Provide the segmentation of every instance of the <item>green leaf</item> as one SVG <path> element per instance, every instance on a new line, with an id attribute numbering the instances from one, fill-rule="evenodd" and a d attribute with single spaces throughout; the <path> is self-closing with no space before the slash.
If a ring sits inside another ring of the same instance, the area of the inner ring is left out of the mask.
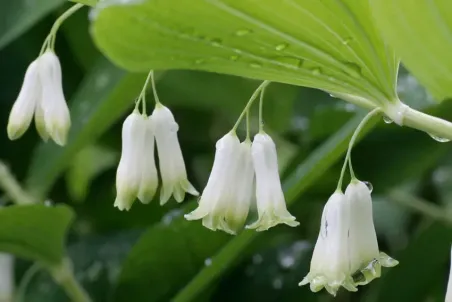
<path id="1" fill-rule="evenodd" d="M 42 18 L 66 1 L 62 0 L 41 0 L 37 1 L 19 0 L 15 0 L 13 1 L 3 1 L 0 4 L 0 49 L 7 45 L 10 42 L 22 34 L 36 23 Z"/>
<path id="2" fill-rule="evenodd" d="M 304 192 L 332 166 L 346 150 L 348 145 L 348 141 L 359 123 L 363 119 L 363 114 L 358 114 L 341 128 L 323 144 L 311 153 L 310 155 L 284 182 L 286 201 L 288 205 L 293 204 L 303 192 Z M 217 279 L 243 254 L 246 249 L 256 238 L 262 234 L 252 231 L 244 231 L 226 244 L 212 259 L 212 264 L 202 269 L 192 281 L 176 295 L 172 301 L 176 302 L 195 301 L 196 297 L 202 293 L 207 287 Z M 363 133 L 369 131 L 376 123 L 378 119 L 374 117 L 363 129 Z"/>
<path id="3" fill-rule="evenodd" d="M 0 209 L 0 251 L 14 254 L 20 257 L 42 262 L 48 265 L 52 265 L 59 264 L 63 258 L 65 251 L 64 245 L 67 230 L 74 216 L 72 210 L 66 206 L 61 206 L 49 207 L 42 205 L 26 205 L 22 206 L 12 206 Z"/>
<path id="4" fill-rule="evenodd" d="M 382 41 L 372 23 L 368 2 L 351 0 L 341 1 L 262 0 L 258 3 L 254 0 L 151 0 L 124 2 L 106 0 L 98 3 L 92 29 L 93 37 L 101 50 L 118 65 L 134 71 L 144 71 L 150 69 L 197 69 L 318 88 L 347 97 L 351 95 L 358 97 L 352 99 L 365 106 L 392 101 L 395 97 L 395 77 L 398 63 L 393 53 Z"/>
<path id="5" fill-rule="evenodd" d="M 383 33 L 386 39 L 394 48 L 404 64 L 430 91 L 439 102 L 452 96 L 452 90 L 449 79 L 452 72 L 452 59 L 451 55 L 452 45 L 452 2 L 448 0 L 426 1 L 398 0 L 370 0 L 372 11 L 378 29 Z"/>
<path id="6" fill-rule="evenodd" d="M 78 152 L 85 146 L 97 139 L 133 105 L 133 101 L 141 90 L 146 74 L 131 74 L 120 70 L 104 59 L 101 59 L 85 78 L 73 100 L 70 108 L 72 123 L 67 145 L 63 148 L 51 143 L 42 143 L 35 152 L 26 182 L 28 189 L 38 196 L 45 196 L 57 178 Z"/>
<path id="7" fill-rule="evenodd" d="M 138 243 L 134 246 L 124 264 L 114 296 L 114 301 L 129 301 L 133 296 L 133 301 L 139 302 L 160 301 L 169 301 L 176 291 L 189 281 L 203 265 L 213 265 L 210 259 L 224 243 L 232 237 L 222 232 L 213 232 L 196 223 L 187 221 L 180 215 L 184 212 L 179 209 L 168 213 L 163 219 L 161 223 L 150 228 L 140 239 Z"/>

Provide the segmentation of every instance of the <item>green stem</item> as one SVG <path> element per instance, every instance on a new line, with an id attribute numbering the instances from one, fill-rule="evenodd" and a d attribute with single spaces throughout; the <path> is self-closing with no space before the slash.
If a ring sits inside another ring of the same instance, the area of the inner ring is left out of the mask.
<path id="1" fill-rule="evenodd" d="M 259 86 L 254 92 L 250 99 L 243 110 L 238 119 L 233 127 L 231 131 L 234 132 L 237 130 L 238 126 L 247 112 L 248 112 L 251 106 L 254 102 L 257 97 L 261 91 L 263 89 L 270 84 L 270 81 L 263 81 Z"/>
<path id="2" fill-rule="evenodd" d="M 145 87 L 146 87 L 150 76 L 152 88 L 153 93 L 154 97 L 154 98 L 156 105 L 161 105 L 161 103 L 158 97 L 157 90 L 156 92 L 155 77 L 154 72 L 155 71 L 151 70 L 146 81 Z"/>
<path id="3" fill-rule="evenodd" d="M 149 82 L 153 76 L 153 71 L 150 71 L 145 81 L 145 83 L 139 96 L 137 103 L 141 101 L 142 105 L 142 113 L 146 115 L 147 115 L 146 104 L 146 93 Z M 137 110 L 137 105 L 136 108 Z M 156 96 L 156 93 L 155 94 Z"/>
<path id="4" fill-rule="evenodd" d="M 50 272 L 53 278 L 65 291 L 68 296 L 72 302 L 90 302 L 91 300 L 88 295 L 82 287 L 75 278 L 71 261 L 68 259 L 64 259 L 58 266 L 50 268 Z"/>
<path id="5" fill-rule="evenodd" d="M 86 6 L 95 7 L 98 2 L 98 0 L 69 0 L 69 1 L 77 3 L 80 3 L 86 5 Z"/>
<path id="6" fill-rule="evenodd" d="M 403 125 L 409 127 L 420 130 L 429 134 L 434 135 L 438 137 L 447 139 L 452 141 L 452 123 L 442 119 L 426 114 L 411 108 L 407 108 L 404 113 L 403 120 Z"/>
<path id="7" fill-rule="evenodd" d="M 362 129 L 373 116 L 381 112 L 381 111 L 378 107 L 370 112 L 365 116 L 357 127 L 353 134 L 352 138 L 350 140 L 344 163 L 341 172 L 340 177 L 336 191 L 342 191 L 343 178 L 344 176 L 347 165 L 348 164 L 350 168 L 350 171 L 352 179 L 356 178 L 352 167 L 351 160 L 351 151 L 353 147 L 354 143 Z"/>
<path id="8" fill-rule="evenodd" d="M 250 118 L 249 109 L 246 113 L 246 140 L 250 140 Z"/>
<path id="9" fill-rule="evenodd" d="M 62 23 L 73 14 L 85 5 L 81 3 L 79 3 L 74 5 L 61 15 L 55 22 L 52 27 L 48 36 L 50 37 L 49 45 L 48 46 L 53 50 L 55 46 L 55 42 L 56 34 Z"/>
<path id="10" fill-rule="evenodd" d="M 259 105 L 259 132 L 263 132 L 264 125 L 263 114 L 263 103 L 264 95 L 266 87 L 264 87 L 261 91 Z"/>
<path id="11" fill-rule="evenodd" d="M 25 297 L 28 285 L 29 285 L 33 278 L 43 267 L 38 263 L 34 263 L 25 273 L 20 281 L 19 285 L 16 292 L 15 299 L 13 299 L 17 302 L 25 302 Z"/>
<path id="12" fill-rule="evenodd" d="M 389 192 L 388 196 L 391 200 L 400 204 L 407 208 L 420 213 L 424 215 L 440 221 L 444 222 L 448 224 L 452 224 L 452 216 L 450 212 L 418 197 L 401 190 L 395 189 Z"/>
<path id="13" fill-rule="evenodd" d="M 32 204 L 36 202 L 28 193 L 24 191 L 20 185 L 10 171 L 4 163 L 0 162 L 0 186 L 10 199 L 17 204 L 22 205 Z"/>

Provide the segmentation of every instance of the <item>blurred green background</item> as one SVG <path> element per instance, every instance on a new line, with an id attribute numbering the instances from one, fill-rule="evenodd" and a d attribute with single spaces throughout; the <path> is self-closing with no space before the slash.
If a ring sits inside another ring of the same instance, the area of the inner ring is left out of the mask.
<path id="1" fill-rule="evenodd" d="M 64 23 L 58 35 L 56 49 L 62 63 L 65 95 L 70 105 L 73 124 L 68 145 L 64 148 L 41 142 L 35 130 L 31 128 L 21 140 L 10 142 L 5 134 L 8 114 L 20 88 L 26 67 L 36 57 L 53 22 L 69 5 L 62 0 L 8 1 L 0 2 L 0 66 L 1 74 L 0 110 L 0 157 L 30 192 L 47 200 L 48 205 L 64 203 L 74 208 L 77 214 L 67 240 L 68 253 L 74 262 L 77 276 L 95 301 L 171 301 L 201 270 L 211 268 L 201 277 L 209 280 L 192 301 L 263 301 L 333 301 L 324 291 L 313 295 L 307 287 L 298 287 L 298 283 L 308 272 L 310 259 L 319 228 L 319 219 L 323 205 L 336 187 L 347 139 L 366 111 L 319 91 L 274 83 L 267 90 L 264 112 L 266 128 L 277 144 L 281 173 L 292 213 L 302 225 L 296 228 L 279 226 L 257 236 L 248 235 L 235 237 L 201 228 L 200 222 L 187 222 L 181 216 L 196 206 L 195 199 L 178 204 L 173 200 L 161 208 L 157 200 L 148 205 L 136 203 L 128 213 L 113 208 L 116 165 L 119 159 L 121 123 L 130 111 L 147 75 L 126 73 L 109 63 L 94 47 L 89 36 L 89 9 L 83 9 Z M 334 301 L 392 301 L 423 302 L 444 301 L 449 265 L 452 213 L 452 144 L 435 142 L 424 133 L 386 123 L 380 118 L 353 151 L 353 162 L 358 178 L 373 183 L 374 217 L 381 249 L 400 261 L 400 265 L 389 270 L 384 269 L 382 277 L 355 293 L 341 291 Z M 193 71 L 157 71 L 157 89 L 162 102 L 172 110 L 180 127 L 179 136 L 190 179 L 201 191 L 208 178 L 213 159 L 215 142 L 230 129 L 250 96 L 259 83 L 248 79 Z M 452 121 L 452 103 L 447 101 L 438 106 L 413 77 L 402 69 L 399 75 L 398 89 L 401 100 L 412 106 Z M 67 301 L 66 296 L 44 271 L 39 271 L 26 285 L 24 301 Z M 16 263 L 16 280 L 19 285 L 32 263 L 20 258 Z M 236 251 L 242 237 L 246 244 L 227 261 L 216 255 L 227 255 L 229 247 Z M 252 124 L 257 130 L 257 119 L 254 111 Z M 9 199 L 2 197 L 2 203 L 7 204 Z M 149 94 L 149 107 L 154 102 Z M 334 149 L 333 155 L 324 152 Z"/>

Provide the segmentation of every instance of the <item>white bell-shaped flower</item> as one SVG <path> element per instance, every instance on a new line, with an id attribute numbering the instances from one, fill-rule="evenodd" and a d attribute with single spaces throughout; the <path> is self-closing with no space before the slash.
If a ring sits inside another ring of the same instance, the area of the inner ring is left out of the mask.
<path id="1" fill-rule="evenodd" d="M 23 83 L 17 99 L 14 104 L 10 113 L 7 129 L 9 139 L 14 140 L 20 138 L 28 128 L 30 124 L 37 105 L 41 96 L 41 88 L 39 76 L 39 58 L 31 63 L 27 69 Z"/>
<path id="2" fill-rule="evenodd" d="M 40 82 L 42 86 L 42 98 L 40 103 L 42 112 L 37 112 L 38 115 L 43 113 L 45 128 L 50 137 L 58 144 L 62 146 L 66 143 L 68 133 L 71 123 L 69 110 L 64 96 L 62 82 L 62 75 L 61 66 L 58 58 L 52 50 L 47 50 L 39 59 L 39 70 Z M 38 118 L 37 121 L 38 130 L 42 136 L 43 132 L 38 124 L 42 123 Z"/>
<path id="3" fill-rule="evenodd" d="M 254 171 L 251 156 L 251 144 L 248 140 L 240 144 L 239 140 L 235 133 L 230 132 L 217 141 L 215 157 L 213 167 L 207 184 L 201 196 L 198 208 L 185 216 L 186 219 L 191 220 L 201 219 L 204 226 L 214 231 L 219 229 L 231 234 L 236 234 L 238 230 L 242 228 L 246 220 L 253 193 Z"/>
<path id="4" fill-rule="evenodd" d="M 305 285 L 310 283 L 310 287 L 313 292 L 317 292 L 324 288 L 331 294 L 335 296 L 339 288 L 342 286 L 350 291 L 357 291 L 353 281 L 352 275 L 353 271 L 350 270 L 349 263 L 349 254 L 348 235 L 350 219 L 350 207 L 343 193 L 341 192 L 335 192 L 329 199 L 325 205 L 322 216 L 319 234 L 314 250 L 311 262 L 310 272 L 308 274 L 299 285 Z"/>
<path id="5" fill-rule="evenodd" d="M 294 216 L 289 213 L 286 207 L 285 200 L 279 175 L 276 148 L 274 143 L 270 136 L 262 131 L 255 136 L 252 145 L 252 156 L 256 178 L 256 195 L 258 214 L 259 216 L 257 221 L 246 227 L 249 228 L 254 228 L 258 231 L 263 231 L 278 224 L 283 223 L 293 227 L 299 224 Z"/>
<path id="6" fill-rule="evenodd" d="M 154 130 L 158 153 L 160 173 L 162 180 L 162 187 L 160 197 L 160 202 L 163 206 L 173 194 L 177 202 L 183 202 L 186 192 L 196 196 L 200 194 L 197 191 L 188 180 L 184 161 L 178 139 L 177 133 L 179 128 L 170 110 L 166 107 L 158 103 L 153 111 L 152 116 L 154 126 Z"/>
<path id="7" fill-rule="evenodd" d="M 129 210 L 139 193 L 141 182 L 142 184 L 143 167 L 142 169 L 144 143 L 147 129 L 146 120 L 138 111 L 135 111 L 128 116 L 124 122 L 122 129 L 122 145 L 121 156 L 116 175 L 116 188 L 117 194 L 114 206 L 121 210 Z"/>
<path id="8" fill-rule="evenodd" d="M 0 253 L 0 301 L 13 301 L 15 285 L 14 274 L 14 259 L 13 255 L 5 253 Z"/>
<path id="9" fill-rule="evenodd" d="M 364 285 L 381 276 L 381 266 L 392 267 L 398 264 L 398 262 L 385 254 L 379 252 L 377 237 L 373 221 L 371 191 L 366 184 L 354 178 L 345 190 L 345 195 L 350 208 L 349 247 L 350 269 L 354 274 L 354 280 L 357 285 Z"/>
<path id="10" fill-rule="evenodd" d="M 140 157 L 140 168 L 142 171 L 142 176 L 139 188 L 138 197 L 141 202 L 145 204 L 149 203 L 153 198 L 158 187 L 158 178 L 154 155 L 154 128 L 151 116 L 145 119 L 145 134 L 142 153 Z"/>
<path id="11" fill-rule="evenodd" d="M 452 248 L 451 250 L 451 263 L 449 277 L 447 289 L 445 300 L 445 302 L 452 302 Z"/>

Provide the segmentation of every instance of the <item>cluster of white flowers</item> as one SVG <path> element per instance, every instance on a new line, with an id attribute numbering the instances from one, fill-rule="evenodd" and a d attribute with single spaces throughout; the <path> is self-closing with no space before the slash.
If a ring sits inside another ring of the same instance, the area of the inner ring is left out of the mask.
<path id="1" fill-rule="evenodd" d="M 219 140 L 216 144 L 216 152 L 213 167 L 207 184 L 200 199 L 198 208 L 189 214 L 185 215 L 185 219 L 192 220 L 201 219 L 204 226 L 212 230 L 222 230 L 233 235 L 242 228 L 246 221 L 252 200 L 257 199 L 258 220 L 246 227 L 263 231 L 280 223 L 284 223 L 290 226 L 296 226 L 300 223 L 287 210 L 279 176 L 276 149 L 274 142 L 269 135 L 262 131 L 254 137 L 253 143 L 248 139 L 241 143 L 235 133 L 231 131 Z"/>
<path id="2" fill-rule="evenodd" d="M 34 115 L 37 131 L 43 140 L 47 141 L 50 136 L 57 144 L 63 146 L 66 142 L 68 133 L 71 123 L 69 111 L 64 97 L 62 83 L 62 73 L 59 60 L 55 53 L 49 49 L 30 64 L 26 72 L 23 84 L 17 99 L 12 108 L 9 118 L 7 129 L 8 137 L 12 140 L 20 138 L 26 131 L 30 125 Z"/>
<path id="3" fill-rule="evenodd" d="M 186 169 L 177 135 L 178 126 L 171 111 L 158 102 L 152 115 L 140 114 L 137 109 L 127 117 L 123 125 L 122 134 L 122 149 L 121 158 L 117 169 L 116 184 L 117 195 L 114 206 L 121 210 L 129 210 L 137 197 L 142 203 L 147 204 L 152 200 L 158 187 L 158 178 L 154 155 L 154 138 L 157 145 L 160 172 L 162 181 L 162 185 L 160 197 L 160 204 L 165 204 L 173 194 L 178 203 L 183 201 L 186 192 L 195 195 L 200 195 L 187 179 Z"/>
<path id="4" fill-rule="evenodd" d="M 381 266 L 392 267 L 399 263 L 395 260 L 379 251 L 377 239 L 373 221 L 371 192 L 365 183 L 354 178 L 347 188 L 345 194 L 339 191 L 335 192 L 326 203 L 322 214 L 320 231 L 312 257 L 310 271 L 299 285 L 304 285 L 310 283 L 310 288 L 314 293 L 324 288 L 331 294 L 335 295 L 341 286 L 350 291 L 357 291 L 357 286 L 367 284 L 381 275 Z"/>

